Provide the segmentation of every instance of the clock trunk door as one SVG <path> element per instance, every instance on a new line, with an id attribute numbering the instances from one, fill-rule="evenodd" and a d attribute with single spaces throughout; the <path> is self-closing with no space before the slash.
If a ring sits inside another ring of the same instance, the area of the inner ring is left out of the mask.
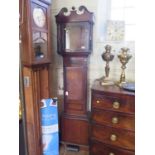
<path id="1" fill-rule="evenodd" d="M 65 89 L 64 93 L 65 99 L 64 109 L 65 113 L 70 114 L 78 115 L 79 114 L 83 114 L 83 116 L 86 112 L 86 91 L 87 93 L 86 86 L 86 75 L 87 77 L 86 70 L 86 66 L 84 65 L 80 65 L 80 61 L 79 64 L 74 64 L 74 63 L 69 65 L 69 66 L 64 67 L 65 75 L 64 80 L 65 85 Z"/>

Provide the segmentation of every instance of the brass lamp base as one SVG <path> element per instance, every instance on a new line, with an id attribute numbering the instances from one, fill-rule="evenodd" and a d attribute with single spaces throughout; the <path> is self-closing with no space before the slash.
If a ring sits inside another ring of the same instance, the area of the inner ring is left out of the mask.
<path id="1" fill-rule="evenodd" d="M 114 82 L 110 79 L 107 77 L 104 76 L 99 79 L 100 83 L 102 86 L 107 85 L 114 85 Z"/>
<path id="2" fill-rule="evenodd" d="M 126 81 L 122 82 L 118 81 L 120 82 L 116 82 L 116 85 L 122 88 L 124 85 L 124 84 L 128 83 Z"/>
<path id="3" fill-rule="evenodd" d="M 134 92 L 135 90 L 135 82 L 132 81 L 128 82 L 130 81 L 126 82 L 117 82 L 116 85 L 125 90 Z"/>

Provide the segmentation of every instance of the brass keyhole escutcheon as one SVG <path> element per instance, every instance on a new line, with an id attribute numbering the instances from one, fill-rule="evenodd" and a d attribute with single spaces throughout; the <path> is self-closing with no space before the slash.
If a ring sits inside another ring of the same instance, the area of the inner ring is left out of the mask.
<path id="1" fill-rule="evenodd" d="M 118 118 L 117 117 L 113 117 L 112 120 L 112 121 L 113 124 L 117 124 L 118 122 Z"/>
<path id="2" fill-rule="evenodd" d="M 111 134 L 110 139 L 112 141 L 116 141 L 117 140 L 117 136 L 115 134 Z"/>
<path id="3" fill-rule="evenodd" d="M 114 153 L 110 152 L 109 155 L 116 155 Z"/>
<path id="4" fill-rule="evenodd" d="M 119 109 L 120 107 L 120 103 L 116 101 L 114 102 L 113 103 L 113 108 L 115 109 Z"/>

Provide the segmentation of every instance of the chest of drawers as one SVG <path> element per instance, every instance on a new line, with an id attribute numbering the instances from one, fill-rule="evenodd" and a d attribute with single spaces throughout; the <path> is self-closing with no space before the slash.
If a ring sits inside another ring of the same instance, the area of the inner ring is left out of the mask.
<path id="1" fill-rule="evenodd" d="M 100 86 L 100 84 L 96 82 L 93 86 L 91 92 L 91 97 L 92 95 L 91 102 L 91 130 L 90 135 L 91 133 L 90 140 L 90 155 L 134 155 L 135 145 L 135 114 L 134 116 L 135 110 L 135 96 L 134 92 L 129 92 L 122 89 L 117 86 L 113 85 L 114 86 Z"/>

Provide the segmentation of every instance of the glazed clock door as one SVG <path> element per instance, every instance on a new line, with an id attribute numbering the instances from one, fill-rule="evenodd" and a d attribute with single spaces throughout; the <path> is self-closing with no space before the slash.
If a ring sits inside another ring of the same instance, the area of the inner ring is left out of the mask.
<path id="1" fill-rule="evenodd" d="M 90 25 L 86 22 L 84 23 L 67 23 L 65 28 L 65 32 L 64 37 L 65 35 L 65 40 L 66 44 L 65 42 L 66 47 L 65 48 L 66 52 L 82 52 L 80 51 L 84 52 L 88 51 L 90 46 L 89 43 L 90 45 Z"/>
<path id="2" fill-rule="evenodd" d="M 67 59 L 66 57 L 66 61 L 68 61 L 69 63 L 64 67 L 64 71 L 65 77 L 64 76 L 65 89 L 64 93 L 65 99 L 64 112 L 68 114 L 77 115 L 85 115 L 86 113 L 86 98 L 87 100 L 86 94 L 87 90 L 86 89 L 86 82 L 87 76 L 86 67 L 86 63 L 84 58 L 75 58 L 77 59 L 72 58 Z M 69 62 L 69 60 L 70 59 L 71 62 Z"/>
<path id="3" fill-rule="evenodd" d="M 32 66 L 42 64 L 49 64 L 51 59 L 50 52 L 51 48 L 50 47 L 50 17 L 49 19 L 50 11 L 50 5 L 44 2 L 45 1 L 33 0 L 25 0 L 24 11 L 24 23 L 22 27 L 22 42 L 23 46 L 22 59 L 22 63 L 26 66 Z"/>
<path id="4" fill-rule="evenodd" d="M 47 63 L 50 61 L 50 57 L 49 52 L 50 51 L 49 46 L 49 30 L 48 21 L 49 23 L 48 19 L 47 21 L 49 8 L 48 5 L 44 4 L 45 3 L 37 2 L 38 3 L 32 1 L 31 6 L 31 13 L 33 18 L 32 19 L 32 40 L 33 44 L 32 47 L 33 47 L 32 51 L 32 55 L 34 64 L 38 64 Z"/>
<path id="5" fill-rule="evenodd" d="M 87 56 L 91 53 L 92 49 L 92 44 L 93 24 L 93 13 L 89 12 L 86 7 L 82 6 L 79 7 L 79 13 L 73 6 L 72 9 L 69 15 L 66 15 L 66 12 L 68 12 L 67 8 L 62 8 L 58 15 L 56 15 L 57 31 L 57 52 L 62 55 L 75 56 Z"/>

